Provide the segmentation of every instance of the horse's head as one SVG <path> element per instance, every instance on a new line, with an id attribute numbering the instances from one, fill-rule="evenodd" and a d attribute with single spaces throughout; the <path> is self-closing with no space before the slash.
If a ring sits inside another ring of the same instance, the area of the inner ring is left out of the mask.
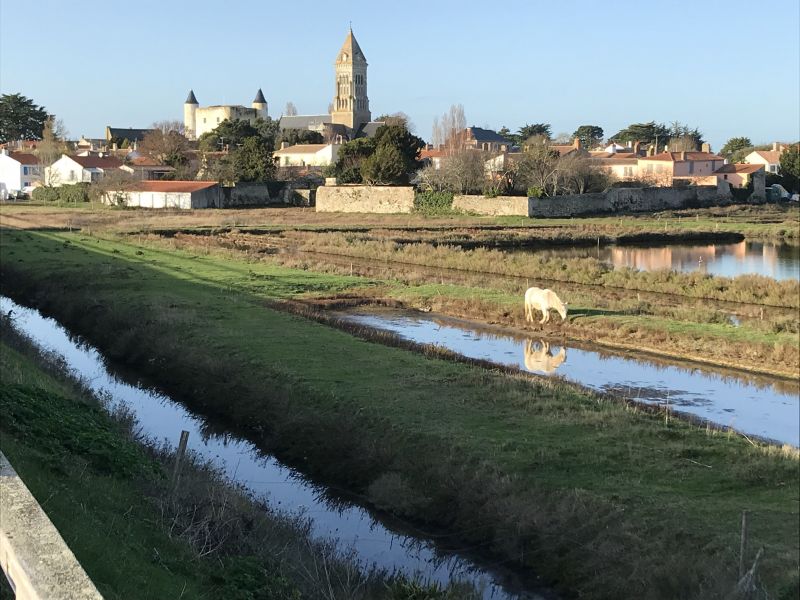
<path id="1" fill-rule="evenodd" d="M 562 321 L 566 320 L 567 316 L 568 308 L 567 309 L 568 303 L 564 302 L 563 302 L 559 308 L 557 310 L 562 319 Z"/>

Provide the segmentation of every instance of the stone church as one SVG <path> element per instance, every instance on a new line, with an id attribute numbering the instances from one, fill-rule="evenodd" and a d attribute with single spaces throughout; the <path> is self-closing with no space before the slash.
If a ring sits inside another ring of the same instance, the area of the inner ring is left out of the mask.
<path id="1" fill-rule="evenodd" d="M 367 60 L 353 33 L 351 28 L 335 60 L 335 92 L 329 114 L 280 116 L 279 126 L 281 130 L 292 129 L 312 130 L 321 133 L 330 142 L 340 142 L 372 134 L 384 123 L 372 121 L 367 90 Z M 245 119 L 253 122 L 257 118 L 267 118 L 267 103 L 260 88 L 251 107 L 232 105 L 199 107 L 192 90 L 184 105 L 184 125 L 189 139 L 196 139 L 207 131 L 211 131 L 224 119 Z"/>

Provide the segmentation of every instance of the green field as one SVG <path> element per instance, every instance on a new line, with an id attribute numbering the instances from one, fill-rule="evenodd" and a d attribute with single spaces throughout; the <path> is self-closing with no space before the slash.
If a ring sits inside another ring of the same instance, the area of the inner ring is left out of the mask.
<path id="1" fill-rule="evenodd" d="M 742 509 L 752 514 L 750 561 L 760 545 L 767 548 L 759 573 L 773 597 L 795 598 L 798 585 L 798 461 L 796 451 L 760 447 L 738 436 L 718 433 L 600 398 L 571 386 L 510 376 L 368 342 L 272 308 L 270 302 L 311 294 L 334 294 L 372 283 L 361 278 L 321 274 L 213 254 L 187 252 L 77 234 L 3 231 L 2 242 L 2 292 L 25 304 L 35 304 L 99 346 L 105 353 L 156 379 L 167 391 L 220 422 L 247 432 L 262 446 L 309 473 L 362 495 L 377 506 L 414 521 L 436 524 L 501 559 L 538 572 L 563 589 L 586 598 L 728 598 L 738 566 L 738 527 Z"/>

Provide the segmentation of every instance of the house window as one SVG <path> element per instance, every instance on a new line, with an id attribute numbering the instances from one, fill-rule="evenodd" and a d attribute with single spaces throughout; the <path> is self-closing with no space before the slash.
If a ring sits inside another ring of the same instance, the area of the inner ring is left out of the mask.
<path id="1" fill-rule="evenodd" d="M 623 173 L 625 177 L 629 177 L 633 176 L 633 167 L 629 166 L 625 166 L 624 168 L 623 166 Z"/>
<path id="2" fill-rule="evenodd" d="M 777 165 L 771 165 L 769 166 L 770 172 L 775 173 L 777 172 Z"/>
<path id="3" fill-rule="evenodd" d="M 206 118 L 203 118 L 203 122 L 204 124 L 208 121 L 207 120 Z"/>
<path id="4" fill-rule="evenodd" d="M 29 173 L 28 167 L 27 166 L 23 166 L 23 175 L 28 175 Z"/>
<path id="5" fill-rule="evenodd" d="M 690 161 L 689 164 L 689 174 L 693 174 L 694 172 L 694 167 L 695 165 L 693 161 Z"/>
<path id="6" fill-rule="evenodd" d="M 74 170 L 70 170 L 70 174 L 69 179 L 71 181 L 75 181 L 76 179 L 75 171 Z"/>
<path id="7" fill-rule="evenodd" d="M 724 180 L 728 180 L 728 175 L 726 175 L 728 174 L 724 175 Z"/>

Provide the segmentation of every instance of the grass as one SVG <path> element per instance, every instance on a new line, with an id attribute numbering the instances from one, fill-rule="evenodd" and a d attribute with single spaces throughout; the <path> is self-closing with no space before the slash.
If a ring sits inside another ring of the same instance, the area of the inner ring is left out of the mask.
<path id="1" fill-rule="evenodd" d="M 746 508 L 753 516 L 752 547 L 769 547 L 759 575 L 774 597 L 795 597 L 798 584 L 798 462 L 796 452 L 782 454 L 735 436 L 705 430 L 561 384 L 516 377 L 370 343 L 316 323 L 267 308 L 270 302 L 303 294 L 356 292 L 365 282 L 358 278 L 289 269 L 266 263 L 69 234 L 4 232 L 0 241 L 3 293 L 41 308 L 96 344 L 111 358 L 125 361 L 201 412 L 248 432 L 255 441 L 308 473 L 343 487 L 403 518 L 444 528 L 447 533 L 523 570 L 534 570 L 580 597 L 701 598 L 727 597 L 736 577 L 739 515 Z"/>

